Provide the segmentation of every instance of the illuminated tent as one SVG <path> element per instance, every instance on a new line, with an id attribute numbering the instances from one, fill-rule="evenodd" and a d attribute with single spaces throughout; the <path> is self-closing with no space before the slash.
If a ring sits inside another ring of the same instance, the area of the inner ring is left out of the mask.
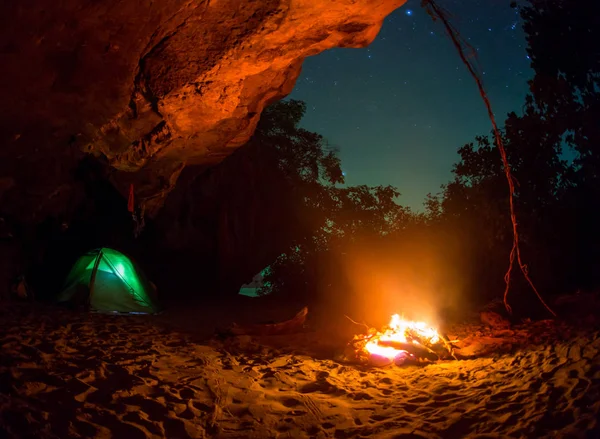
<path id="1" fill-rule="evenodd" d="M 153 314 L 161 311 L 155 296 L 155 288 L 145 277 L 134 262 L 122 253 L 110 248 L 101 248 L 89 252 L 80 257 L 70 271 L 62 291 L 58 296 L 58 302 L 86 305 L 92 310 L 102 312 L 141 313 Z"/>

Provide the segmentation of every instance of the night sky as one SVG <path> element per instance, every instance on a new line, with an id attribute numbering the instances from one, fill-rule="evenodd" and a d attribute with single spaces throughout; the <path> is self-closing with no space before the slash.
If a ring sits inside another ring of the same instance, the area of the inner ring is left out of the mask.
<path id="1" fill-rule="evenodd" d="M 394 185 L 402 192 L 399 202 L 416 210 L 422 210 L 422 203 L 427 192 L 437 193 L 441 184 L 450 181 L 452 164 L 458 160 L 457 149 L 479 134 L 490 134 L 491 126 L 484 105 L 471 78 L 440 23 L 435 23 L 420 6 L 420 0 L 408 0 L 406 4 L 387 18 L 376 40 L 366 49 L 334 49 L 307 59 L 304 64 L 302 73 L 290 98 L 302 100 L 307 103 L 307 113 L 302 123 L 305 128 L 320 133 L 333 145 L 339 147 L 347 184 Z M 477 51 L 480 70 L 499 124 L 503 124 L 509 110 L 520 113 L 527 90 L 526 82 L 533 75 L 525 49 L 526 45 L 517 9 L 510 8 L 510 0 L 439 0 L 438 4 L 450 12 L 452 22 L 462 35 Z"/>

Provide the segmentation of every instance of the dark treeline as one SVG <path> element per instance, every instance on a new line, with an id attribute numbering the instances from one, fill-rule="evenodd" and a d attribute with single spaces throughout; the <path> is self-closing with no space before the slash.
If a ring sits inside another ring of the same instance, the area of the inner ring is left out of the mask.
<path id="1" fill-rule="evenodd" d="M 314 151 L 327 148 L 321 138 L 315 135 L 312 155 L 304 153 L 304 167 L 313 170 L 310 180 L 294 187 L 304 187 L 304 214 L 310 216 L 315 232 L 298 237 L 288 251 L 277 259 L 268 270 L 264 292 L 308 295 L 352 297 L 352 291 L 371 291 L 370 300 L 387 302 L 391 299 L 374 299 L 380 290 L 387 289 L 414 295 L 437 295 L 449 299 L 442 305 L 451 307 L 464 298 L 486 301 L 502 295 L 512 238 L 507 185 L 500 155 L 491 136 L 478 138 L 458 150 L 459 160 L 453 167 L 453 177 L 438 194 L 427 196 L 425 214 L 416 214 L 394 202 L 399 193 L 392 187 L 341 187 L 342 177 L 339 162 L 329 153 L 327 163 L 319 161 Z M 516 185 L 515 199 L 523 258 L 528 265 L 533 281 L 544 295 L 596 289 L 600 283 L 600 38 L 600 6 L 592 1 L 582 5 L 573 0 L 551 2 L 531 2 L 521 9 L 534 74 L 521 114 L 511 113 L 506 119 L 502 133 Z M 510 300 L 525 309 L 534 309 L 535 295 L 528 288 L 517 268 L 514 273 Z M 271 107 L 268 112 L 302 111 L 301 103 L 288 102 Z"/>
<path id="2" fill-rule="evenodd" d="M 596 288 L 600 280 L 599 222 L 600 132 L 600 46 L 598 42 L 599 6 L 594 3 L 581 4 L 573 1 L 541 2 L 533 1 L 521 10 L 528 45 L 527 49 L 535 74 L 529 83 L 530 93 L 526 98 L 521 115 L 510 113 L 504 124 L 503 137 L 516 183 L 515 199 L 523 254 L 539 287 L 549 294 L 575 290 Z M 496 147 L 489 138 L 477 138 L 475 142 L 459 149 L 460 160 L 453 168 L 454 177 L 435 200 L 433 215 L 441 221 L 455 222 L 453 226 L 471 232 L 478 242 L 475 254 L 480 267 L 474 273 L 479 285 L 490 279 L 501 279 L 512 237 L 510 228 L 507 186 Z"/>

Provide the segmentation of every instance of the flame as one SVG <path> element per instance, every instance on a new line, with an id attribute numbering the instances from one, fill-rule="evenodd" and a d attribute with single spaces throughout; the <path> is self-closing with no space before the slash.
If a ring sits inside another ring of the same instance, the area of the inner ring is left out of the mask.
<path id="1" fill-rule="evenodd" d="M 425 322 L 417 322 L 405 320 L 397 314 L 394 314 L 387 328 L 383 331 L 371 337 L 367 336 L 360 336 L 367 340 L 362 349 L 371 355 L 375 355 L 386 358 L 392 361 L 400 354 L 407 351 L 390 346 L 385 346 L 379 345 L 380 341 L 385 342 L 412 343 L 420 345 L 418 339 L 433 345 L 440 341 L 440 336 L 436 329 L 429 327 Z"/>

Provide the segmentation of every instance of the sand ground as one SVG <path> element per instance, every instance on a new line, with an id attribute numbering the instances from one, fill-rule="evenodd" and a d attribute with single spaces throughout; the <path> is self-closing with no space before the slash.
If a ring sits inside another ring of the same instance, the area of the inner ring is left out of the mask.
<path id="1" fill-rule="evenodd" d="M 600 438 L 600 332 L 555 330 L 549 339 L 532 337 L 527 344 L 482 358 L 437 363 L 423 367 L 412 366 L 372 369 L 335 362 L 335 346 L 341 342 L 328 332 L 260 340 L 245 336 L 227 340 L 207 339 L 217 323 L 225 324 L 225 317 L 214 309 L 188 307 L 159 316 L 127 316 L 88 314 L 42 306 L 14 305 L 0 307 L 0 438 L 172 438 L 484 438 Z"/>

